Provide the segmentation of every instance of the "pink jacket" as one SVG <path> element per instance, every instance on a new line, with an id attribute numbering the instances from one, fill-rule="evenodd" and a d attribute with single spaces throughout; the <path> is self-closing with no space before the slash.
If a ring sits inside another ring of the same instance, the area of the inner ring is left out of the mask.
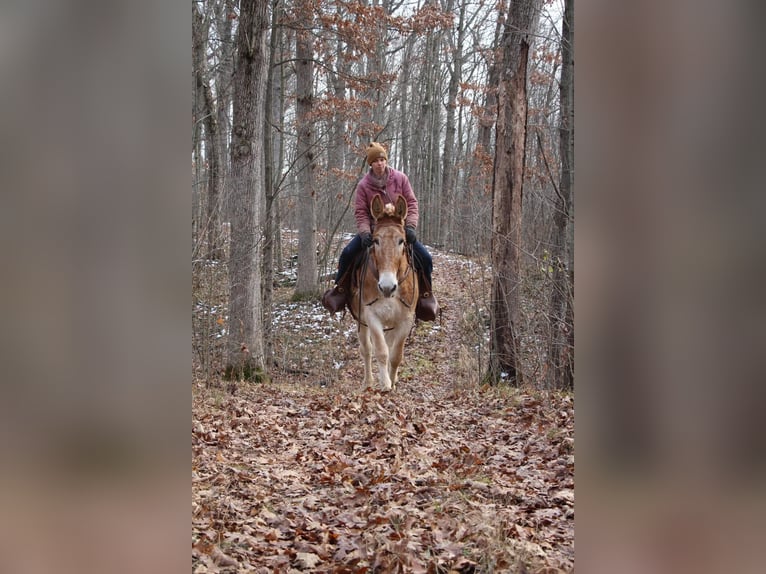
<path id="1" fill-rule="evenodd" d="M 380 195 L 385 203 L 394 203 L 400 194 L 404 197 L 408 206 L 405 224 L 413 228 L 417 227 L 419 216 L 418 201 L 413 192 L 408 178 L 405 174 L 387 166 L 388 176 L 385 191 L 382 187 L 378 187 L 373 178 L 371 169 L 358 184 L 356 189 L 355 210 L 355 218 L 359 233 L 371 232 L 371 227 L 374 222 L 370 213 L 370 205 L 374 195 Z"/>

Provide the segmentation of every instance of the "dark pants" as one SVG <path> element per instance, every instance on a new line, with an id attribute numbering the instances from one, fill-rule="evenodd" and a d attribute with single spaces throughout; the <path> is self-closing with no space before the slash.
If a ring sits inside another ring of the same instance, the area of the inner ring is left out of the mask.
<path id="1" fill-rule="evenodd" d="M 357 256 L 363 249 L 360 236 L 356 235 L 346 246 L 341 253 L 339 260 L 339 267 L 335 279 L 336 284 L 349 268 Z M 430 285 L 432 282 L 431 278 L 433 267 L 433 261 L 431 256 L 422 244 L 417 240 L 413 246 L 414 263 L 417 270 L 423 271 Z"/>

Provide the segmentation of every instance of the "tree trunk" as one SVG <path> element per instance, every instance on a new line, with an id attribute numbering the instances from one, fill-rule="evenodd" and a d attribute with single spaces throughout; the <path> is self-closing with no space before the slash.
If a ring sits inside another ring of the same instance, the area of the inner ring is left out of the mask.
<path id="1" fill-rule="evenodd" d="M 316 208 L 317 200 L 316 195 L 315 172 L 316 168 L 314 142 L 313 95 L 313 52 L 311 32 L 311 5 L 307 3 L 296 8 L 299 14 L 299 27 L 296 38 L 297 80 L 297 106 L 296 110 L 297 130 L 297 151 L 298 203 L 297 207 L 299 232 L 296 295 L 303 296 L 311 296 L 318 291 L 317 269 Z"/>
<path id="2" fill-rule="evenodd" d="M 276 0 L 272 4 L 271 32 L 265 103 L 266 119 L 264 133 L 264 174 L 265 196 L 263 270 L 263 322 L 265 362 L 268 368 L 273 364 L 274 355 L 273 326 L 272 318 L 273 310 L 273 294 L 275 262 L 276 220 L 276 184 L 274 172 L 274 131 L 273 126 L 276 120 L 273 107 L 274 99 L 274 79 L 276 51 L 281 37 L 281 27 L 279 23 L 281 12 L 281 4 Z"/>
<path id="3" fill-rule="evenodd" d="M 502 56 L 501 44 L 504 18 L 504 8 L 497 13 L 492 51 L 487 72 L 488 80 L 485 91 L 484 102 L 480 109 L 480 113 L 476 123 L 477 136 L 476 145 L 471 161 L 471 175 L 468 189 L 470 205 L 485 206 L 485 197 L 491 196 L 493 168 L 492 162 L 493 152 L 491 143 L 493 130 L 496 124 L 497 112 L 497 91 L 499 84 L 499 75 Z M 487 225 L 473 226 L 470 230 L 471 238 L 468 252 L 486 253 L 486 246 L 490 243 L 491 233 L 487 233 Z M 507 3 L 503 0 L 502 5 Z"/>
<path id="4" fill-rule="evenodd" d="M 502 43 L 503 56 L 498 93 L 498 115 L 493 190 L 493 221 L 492 254 L 493 277 L 491 299 L 491 333 L 489 379 L 493 382 L 504 381 L 520 387 L 523 383 L 523 371 L 520 361 L 520 316 L 521 300 L 520 265 L 522 230 L 522 193 L 524 176 L 527 124 L 527 65 L 530 42 L 528 36 L 537 12 L 536 0 L 512 1 Z"/>
<path id="5" fill-rule="evenodd" d="M 345 78 L 351 75 L 348 60 L 343 56 L 350 47 L 338 37 L 335 41 L 334 54 L 336 68 L 329 73 L 329 80 L 332 87 L 335 104 L 329 128 L 330 136 L 327 156 L 328 174 L 332 183 L 326 189 L 326 213 L 321 225 L 325 232 L 324 236 L 325 240 L 319 261 L 322 282 L 326 282 L 330 277 L 334 277 L 334 264 L 330 264 L 330 254 L 334 246 L 335 233 L 340 226 L 345 213 L 344 206 L 344 193 L 342 183 L 342 177 L 346 169 L 346 162 L 345 151 L 347 147 L 346 139 L 348 132 L 347 112 L 344 108 L 347 96 L 347 84 Z M 341 6 L 336 6 L 337 17 L 342 17 L 343 13 Z"/>
<path id="6" fill-rule="evenodd" d="M 192 77 L 192 147 L 193 169 L 192 202 L 192 256 L 195 260 L 199 255 L 199 246 L 201 242 L 199 237 L 201 229 L 202 209 L 201 203 L 202 195 L 200 192 L 200 182 L 202 175 L 201 162 L 202 164 L 201 149 L 201 124 L 199 121 L 201 107 L 200 96 L 197 89 L 196 72 L 196 67 L 193 62 Z"/>
<path id="7" fill-rule="evenodd" d="M 484 105 L 482 107 L 482 114 L 478 121 L 477 150 L 480 154 L 485 154 L 490 152 L 490 146 L 492 129 L 495 127 L 497 112 L 497 88 L 499 85 L 499 76 L 502 59 L 502 49 L 500 45 L 502 40 L 502 35 L 503 23 L 502 13 L 499 13 L 497 18 L 493 45 L 494 59 L 491 61 L 488 72 L 488 81 Z"/>
<path id="8" fill-rule="evenodd" d="M 366 96 L 372 107 L 371 122 L 372 120 L 375 140 L 379 137 L 381 127 L 385 127 L 384 112 L 384 100 L 387 87 L 384 83 L 383 76 L 386 70 L 385 53 L 387 28 L 385 18 L 376 18 L 370 29 L 365 32 L 371 34 L 376 38 L 373 54 L 368 55 L 366 76 L 371 80 Z M 388 14 L 388 3 L 384 2 L 380 8 L 383 13 Z M 372 4 L 377 6 L 377 1 Z"/>
<path id="9" fill-rule="evenodd" d="M 230 154 L 229 145 L 232 121 L 231 114 L 234 65 L 234 49 L 235 39 L 233 33 L 233 21 L 236 14 L 237 0 L 217 0 L 215 4 L 216 25 L 218 33 L 218 72 L 216 76 L 217 119 L 218 139 L 219 175 L 219 188 L 222 194 L 219 203 L 219 216 L 224 223 L 230 221 L 229 204 L 227 194 L 229 187 L 227 182 L 230 174 Z M 224 229 L 221 245 L 225 252 L 226 246 L 230 241 L 230 235 L 227 239 Z"/>
<path id="10" fill-rule="evenodd" d="M 431 216 L 436 216 L 435 203 L 432 197 L 433 182 L 431 165 L 435 158 L 433 151 L 433 139 L 438 137 L 438 132 L 434 134 L 432 122 L 435 108 L 439 107 L 436 83 L 438 71 L 437 66 L 426 65 L 421 67 L 420 74 L 412 74 L 410 93 L 416 96 L 411 103 L 411 112 L 414 116 L 414 127 L 411 138 L 413 143 L 410 147 L 412 155 L 410 180 L 420 205 L 420 217 L 418 227 L 418 235 L 421 241 L 438 240 L 438 217 L 435 225 Z M 422 57 L 425 62 L 438 62 L 438 50 L 439 44 L 435 33 L 426 35 Z"/>
<path id="11" fill-rule="evenodd" d="M 574 130 L 573 32 L 573 0 L 565 0 L 561 47 L 562 63 L 560 90 L 560 108 L 561 122 L 559 144 L 561 160 L 561 171 L 559 189 L 554 215 L 554 235 L 551 248 L 553 271 L 553 286 L 550 311 L 551 331 L 549 354 L 548 387 L 562 389 L 574 388 L 574 319 L 573 315 L 574 293 L 574 258 L 573 188 Z"/>
<path id="12" fill-rule="evenodd" d="M 279 74 L 278 81 L 274 79 L 272 108 L 270 112 L 275 121 L 275 129 L 272 133 L 272 153 L 276 163 L 273 167 L 274 175 L 274 199 L 275 203 L 273 207 L 274 221 L 273 256 L 273 265 L 275 269 L 282 269 L 284 265 L 283 247 L 281 237 L 281 219 L 282 211 L 278 199 L 282 183 L 282 174 L 285 161 L 285 131 L 286 90 L 287 76 L 284 65 L 279 65 Z M 285 44 L 289 42 L 285 39 L 289 34 L 281 24 L 276 44 L 277 54 L 274 58 L 281 61 L 285 56 Z M 283 3 L 279 0 L 275 0 L 275 8 L 278 12 L 280 19 L 284 18 Z"/>
<path id="13" fill-rule="evenodd" d="M 234 39 L 232 33 L 232 17 L 235 13 L 236 0 L 219 0 L 216 6 L 216 20 L 220 46 L 218 71 L 216 83 L 217 101 L 217 121 L 218 121 L 220 169 L 222 179 L 224 182 L 229 169 L 228 160 L 230 156 L 228 146 L 231 123 L 230 112 L 234 63 Z M 222 209 L 223 217 L 228 218 L 226 211 Z M 226 201 L 221 201 L 223 207 Z"/>
<path id="14" fill-rule="evenodd" d="M 208 32 L 204 17 L 195 3 L 193 7 L 193 58 L 196 76 L 197 92 L 201 97 L 201 114 L 205 132 L 205 153 L 207 184 L 206 221 L 203 227 L 207 232 L 207 258 L 218 260 L 223 258 L 220 218 L 220 160 L 218 128 L 216 106 L 212 93 L 207 66 L 207 42 Z"/>
<path id="15" fill-rule="evenodd" d="M 411 97 L 410 75 L 413 47 L 416 39 L 415 35 L 411 35 L 405 43 L 400 78 L 399 77 L 400 84 L 399 95 L 401 111 L 400 114 L 400 157 L 401 169 L 410 176 L 412 185 L 416 185 L 417 181 L 412 182 L 411 158 L 412 156 L 410 140 L 411 126 L 411 109 L 409 105 Z"/>
<path id="16" fill-rule="evenodd" d="M 233 130 L 231 148 L 231 254 L 229 264 L 229 276 L 230 286 L 226 373 L 229 377 L 255 379 L 264 368 L 264 346 L 262 332 L 262 300 L 261 285 L 262 241 L 263 237 L 260 220 L 264 195 L 263 184 L 263 136 L 265 104 L 264 100 L 268 58 L 266 45 L 267 19 L 267 3 L 256 0 L 241 0 L 240 19 L 237 35 L 237 58 L 234 79 L 233 106 Z"/>
<path id="17" fill-rule="evenodd" d="M 442 168 L 442 189 L 440 214 L 441 218 L 439 242 L 442 246 L 446 246 L 449 238 L 453 232 L 453 216 L 455 160 L 454 154 L 457 106 L 457 95 L 462 72 L 462 54 L 465 32 L 464 28 L 465 18 L 465 2 L 461 2 L 458 21 L 457 38 L 452 47 L 452 65 L 448 90 L 446 113 L 446 124 Z M 449 11 L 453 10 L 455 1 L 451 0 L 447 7 Z"/>

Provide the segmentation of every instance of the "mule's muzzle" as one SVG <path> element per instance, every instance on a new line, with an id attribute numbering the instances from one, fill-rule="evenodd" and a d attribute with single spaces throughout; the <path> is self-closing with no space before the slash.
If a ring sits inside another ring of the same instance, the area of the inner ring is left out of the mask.
<path id="1" fill-rule="evenodd" d="M 397 288 L 398 284 L 397 279 L 395 274 L 390 272 L 385 272 L 380 275 L 378 282 L 378 287 L 380 291 L 384 297 L 388 298 L 393 296 Z"/>
<path id="2" fill-rule="evenodd" d="M 397 283 L 391 284 L 386 284 L 378 283 L 378 286 L 382 294 L 387 298 L 394 296 L 397 289 Z"/>

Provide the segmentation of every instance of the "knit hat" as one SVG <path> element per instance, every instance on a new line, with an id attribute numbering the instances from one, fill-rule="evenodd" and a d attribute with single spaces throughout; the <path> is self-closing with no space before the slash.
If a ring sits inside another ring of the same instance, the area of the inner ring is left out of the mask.
<path id="1" fill-rule="evenodd" d="M 376 160 L 382 157 L 387 160 L 387 155 L 386 151 L 380 143 L 373 142 L 368 145 L 366 152 L 367 154 L 367 163 L 370 165 Z"/>

